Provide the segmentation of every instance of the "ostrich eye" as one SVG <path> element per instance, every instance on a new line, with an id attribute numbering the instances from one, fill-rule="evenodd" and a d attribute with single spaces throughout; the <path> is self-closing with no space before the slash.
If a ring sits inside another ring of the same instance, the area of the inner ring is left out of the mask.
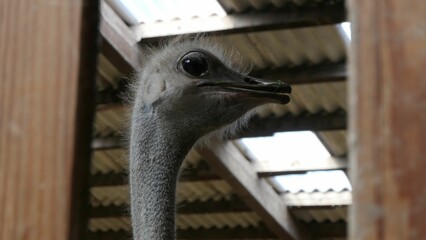
<path id="1" fill-rule="evenodd" d="M 206 55 L 200 52 L 191 52 L 182 57 L 182 58 L 180 62 L 182 69 L 191 76 L 198 77 L 206 75 L 208 72 L 209 67 L 207 57 Z"/>

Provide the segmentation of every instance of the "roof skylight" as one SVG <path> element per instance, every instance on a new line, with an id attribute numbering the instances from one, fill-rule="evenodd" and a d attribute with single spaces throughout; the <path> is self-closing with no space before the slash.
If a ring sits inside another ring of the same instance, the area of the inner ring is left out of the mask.
<path id="1" fill-rule="evenodd" d="M 247 138 L 242 139 L 242 141 L 259 161 L 285 161 L 306 160 L 325 159 L 331 156 L 330 154 L 312 131 L 299 131 L 297 132 L 292 132 L 278 133 L 271 137 Z"/>
<path id="2" fill-rule="evenodd" d="M 224 16 L 227 14 L 216 0 L 137 0 L 107 0 L 109 4 L 115 8 L 122 18 L 132 25 L 140 23 L 144 23 L 148 24 L 160 21 L 165 22 L 179 19 L 182 20 L 194 18 L 203 18 L 213 16 Z"/>
<path id="3" fill-rule="evenodd" d="M 342 29 L 343 27 L 344 32 L 349 40 L 351 40 L 351 24 L 348 22 L 343 22 L 345 23 L 341 23 Z"/>
<path id="4" fill-rule="evenodd" d="M 292 132 L 278 133 L 271 137 L 249 138 L 242 139 L 242 143 L 245 145 L 258 161 L 278 162 L 281 161 L 320 161 L 330 157 L 330 154 L 312 131 L 300 131 L 298 132 Z M 306 192 L 321 191 L 323 192 L 330 190 L 336 191 L 351 190 L 351 186 L 345 173 L 339 169 L 332 171 L 313 171 L 302 174 L 291 174 L 274 177 L 272 179 L 280 191 L 298 192 L 302 191 Z"/>

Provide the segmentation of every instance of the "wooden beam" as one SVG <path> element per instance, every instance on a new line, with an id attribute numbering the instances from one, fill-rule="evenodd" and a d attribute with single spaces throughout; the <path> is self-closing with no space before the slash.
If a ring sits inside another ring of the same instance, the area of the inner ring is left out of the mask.
<path id="1" fill-rule="evenodd" d="M 17 0 L 0 2 L 0 30 L 0 185 L 0 239 L 12 240 L 19 239 L 71 240 L 83 238 L 87 226 L 88 188 L 87 184 L 89 172 L 91 131 L 93 122 L 95 81 L 98 31 L 98 18 L 99 2 L 86 0 L 50 1 L 34 1 Z"/>
<path id="2" fill-rule="evenodd" d="M 346 239 L 347 237 L 347 223 L 342 221 L 338 221 L 340 222 L 331 222 L 313 223 L 309 223 L 305 224 L 308 229 L 313 233 L 311 234 L 317 238 L 314 239 L 333 239 L 337 238 L 342 239 Z"/>
<path id="3" fill-rule="evenodd" d="M 345 81 L 347 77 L 347 66 L 346 62 L 339 62 L 337 63 L 325 63 L 308 66 L 286 67 L 282 67 L 274 69 L 267 69 L 254 71 L 249 74 L 254 75 L 252 76 L 268 79 L 274 79 L 282 81 L 292 85 L 307 84 L 312 84 L 334 82 L 338 82 Z"/>
<path id="4" fill-rule="evenodd" d="M 343 1 L 336 4 L 313 7 L 304 7 L 283 9 L 274 11 L 264 12 L 254 12 L 242 14 L 230 14 L 222 17 L 199 18 L 187 20 L 181 20 L 148 24 L 141 24 L 131 27 L 137 39 L 143 41 L 151 41 L 166 37 L 186 34 L 205 33 L 218 34 L 220 35 L 234 33 L 241 33 L 280 29 L 284 29 L 332 24 L 340 23 L 346 21 L 346 14 Z"/>
<path id="5" fill-rule="evenodd" d="M 249 227 L 245 228 L 241 227 L 229 228 L 213 228 L 207 229 L 203 228 L 197 229 L 189 229 L 185 230 L 179 229 L 177 231 L 177 239 L 239 239 L 275 239 L 276 237 L 269 229 L 262 225 L 256 227 Z M 131 239 L 129 232 L 125 231 L 110 231 L 108 232 L 91 232 L 87 234 L 87 239 L 94 240 L 127 240 Z"/>
<path id="6" fill-rule="evenodd" d="M 346 170 L 348 164 L 346 159 L 334 157 L 331 157 L 323 160 L 317 159 L 310 159 L 290 161 L 285 161 L 284 158 L 283 161 L 260 161 L 252 163 L 253 166 L 259 177 L 268 177 L 281 175 L 288 174 L 292 174 L 303 173 L 309 171 L 332 170 Z M 282 154 L 285 155 L 285 153 Z"/>
<path id="7" fill-rule="evenodd" d="M 424 177 L 426 170 L 425 152 L 426 146 L 426 80 L 425 76 L 426 58 L 425 50 L 426 34 L 425 18 L 426 14 L 426 4 L 423 0 L 400 1 L 396 0 L 378 1 L 361 0 L 357 1 L 351 0 L 349 6 L 353 28 L 351 53 L 349 87 L 350 101 L 350 134 L 349 141 L 351 168 L 351 175 L 354 192 L 354 204 L 350 212 L 350 239 L 423 239 L 426 235 L 426 190 Z"/>
<path id="8" fill-rule="evenodd" d="M 304 114 L 297 116 L 291 116 L 287 115 L 280 117 L 275 117 L 273 116 L 264 118 L 254 117 L 249 121 L 245 131 L 237 134 L 237 138 L 250 137 L 270 136 L 278 132 L 311 130 L 312 131 L 341 130 L 346 128 L 347 122 L 346 112 L 342 111 L 337 111 L 333 113 Z"/>
<path id="9" fill-rule="evenodd" d="M 177 231 L 177 238 L 180 239 L 270 239 L 276 238 L 276 235 L 272 232 L 265 226 L 262 225 L 258 227 L 249 227 L 245 228 L 241 227 L 229 228 L 225 228 L 217 229 L 219 228 L 202 229 L 180 230 Z"/>
<path id="10" fill-rule="evenodd" d="M 139 55 L 136 38 L 133 33 L 122 20 L 111 8 L 105 1 L 101 1 L 101 5 L 100 14 L 101 14 L 100 31 L 103 40 L 101 46 L 102 52 L 113 65 L 125 75 L 130 75 L 134 70 L 139 68 L 138 53 Z"/>
<path id="11" fill-rule="evenodd" d="M 268 228 L 263 225 L 256 227 L 241 228 L 243 227 L 216 229 L 218 228 L 206 229 L 201 228 L 196 230 L 192 229 L 184 230 L 178 230 L 177 239 L 243 239 L 276 239 L 276 237 Z M 347 235 L 347 224 L 344 222 L 337 222 L 335 223 L 327 222 L 321 223 L 305 223 L 306 228 L 312 232 L 316 239 L 328 238 L 345 238 Z M 110 231 L 106 232 L 89 232 L 86 239 L 95 240 L 130 240 L 131 238 L 129 232 L 125 231 Z"/>
<path id="12" fill-rule="evenodd" d="M 280 239 L 310 239 L 309 233 L 288 213 L 286 204 L 272 188 L 272 186 L 264 179 L 260 179 L 247 160 L 232 142 L 216 143 L 209 148 L 203 148 L 198 150 L 200 154 L 207 162 L 215 172 L 216 172 L 225 180 L 226 180 L 244 202 L 260 216 L 265 223 L 267 227 L 271 229 Z"/>

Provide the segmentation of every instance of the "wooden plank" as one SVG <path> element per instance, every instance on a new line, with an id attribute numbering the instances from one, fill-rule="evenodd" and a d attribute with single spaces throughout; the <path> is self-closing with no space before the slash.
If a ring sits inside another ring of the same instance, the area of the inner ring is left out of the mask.
<path id="1" fill-rule="evenodd" d="M 219 228 L 205 229 L 201 228 L 196 230 L 191 229 L 185 230 L 178 230 L 178 239 L 276 239 L 276 236 L 267 229 L 263 224 L 258 227 L 253 227 L 243 228 L 239 227 L 231 228 L 225 228 L 217 229 Z M 307 223 L 303 224 L 311 231 L 314 232 L 317 239 L 328 238 L 326 239 L 335 238 L 345 238 L 347 235 L 347 224 L 341 221 L 334 223 L 325 222 L 323 223 Z M 87 239 L 94 240 L 130 240 L 131 238 L 128 231 L 122 231 L 92 232 L 88 233 Z"/>
<path id="2" fill-rule="evenodd" d="M 351 0 L 349 6 L 354 29 L 352 36 L 352 58 L 350 62 L 351 74 L 349 79 L 350 107 L 350 135 L 349 139 L 351 174 L 354 192 L 354 205 L 350 212 L 350 239 L 423 239 L 426 235 L 426 190 L 424 176 L 426 169 L 425 151 L 426 147 L 426 53 L 425 49 L 426 37 L 426 3 L 421 0 L 402 1 L 392 0 L 383 1 Z"/>
<path id="3" fill-rule="evenodd" d="M 343 2 L 332 5 L 327 5 L 319 7 L 306 7 L 282 9 L 281 10 L 265 12 L 254 12 L 242 14 L 232 14 L 221 17 L 198 18 L 187 20 L 180 20 L 165 22 L 161 22 L 150 24 L 139 24 L 131 28 L 135 34 L 136 39 L 143 41 L 151 41 L 166 37 L 187 34 L 193 34 L 202 32 L 216 34 L 220 35 L 234 33 L 241 33 L 279 29 L 315 26 L 340 23 L 346 21 L 346 14 Z"/>
<path id="4" fill-rule="evenodd" d="M 96 64 L 98 29 L 98 1 L 32 1 L 17 0 L 13 1 L 0 1 L 0 153 L 0 239 L 43 239 L 47 240 L 68 239 L 82 239 L 87 227 L 87 186 L 90 158 L 90 144 L 94 103 L 93 95 Z"/>
<path id="5" fill-rule="evenodd" d="M 286 161 L 284 155 L 282 161 L 260 161 L 252 163 L 252 164 L 259 177 L 268 177 L 281 175 L 288 174 L 292 174 L 303 173 L 309 171 L 334 170 L 346 170 L 348 164 L 346 159 L 334 157 L 330 157 L 326 159 L 306 159 L 302 160 Z M 282 154 L 285 155 L 285 153 Z"/>
<path id="6" fill-rule="evenodd" d="M 252 76 L 268 79 L 276 79 L 287 83 L 292 85 L 307 84 L 327 83 L 332 82 L 338 82 L 345 81 L 347 77 L 347 65 L 345 61 L 342 62 L 332 63 L 324 63 L 308 66 L 286 67 L 282 67 L 274 69 L 266 69 L 254 71 L 249 74 L 254 75 Z"/>
<path id="7" fill-rule="evenodd" d="M 327 239 L 346 239 L 347 237 L 347 223 L 342 221 L 338 221 L 340 222 L 336 222 L 330 223 L 332 222 L 312 223 L 306 224 L 307 228 L 312 232 L 314 236 L 318 236 L 318 238 Z"/>
<path id="8" fill-rule="evenodd" d="M 250 164 L 238 149 L 231 141 L 224 143 L 216 143 L 207 148 L 198 149 L 200 154 L 212 168 L 216 172 L 225 180 L 230 184 L 240 198 L 262 218 L 268 228 L 269 228 L 281 239 L 310 239 L 309 233 L 288 213 L 286 204 L 278 194 L 273 190 L 271 185 L 264 179 L 259 178 Z"/>
<path id="9" fill-rule="evenodd" d="M 102 52 L 114 66 L 126 75 L 130 75 L 134 70 L 139 68 L 137 41 L 134 35 L 123 21 L 111 8 L 106 2 L 102 0 L 100 12 L 101 14 L 100 31 L 103 37 L 102 46 Z"/>
<path id="10" fill-rule="evenodd" d="M 291 116 L 287 115 L 279 117 L 272 116 L 263 118 L 255 117 L 250 119 L 246 128 L 243 132 L 236 134 L 236 138 L 270 136 L 278 132 L 295 131 L 302 131 L 306 130 L 315 131 L 338 130 L 346 129 L 347 121 L 347 117 L 345 111 L 337 111 L 333 113 L 302 114 L 298 116 Z"/>
<path id="11" fill-rule="evenodd" d="M 229 228 L 218 228 L 214 227 L 209 229 L 202 228 L 196 229 L 190 229 L 186 230 L 178 229 L 177 232 L 177 239 L 275 239 L 276 237 L 269 229 L 262 225 L 256 227 L 249 227 L 245 228 L 241 227 Z M 108 232 L 91 232 L 87 234 L 87 239 L 94 240 L 130 240 L 131 238 L 128 231 L 110 231 Z"/>

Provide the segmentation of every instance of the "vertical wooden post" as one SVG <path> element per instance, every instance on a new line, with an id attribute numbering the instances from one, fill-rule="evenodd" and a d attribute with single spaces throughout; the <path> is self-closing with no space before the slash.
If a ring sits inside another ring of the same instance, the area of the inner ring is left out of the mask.
<path id="1" fill-rule="evenodd" d="M 20 0 L 0 0 L 0 239 L 14 240 L 19 239 L 49 240 L 82 239 L 87 219 L 83 210 L 87 200 L 87 183 L 89 171 L 90 143 L 94 105 L 93 98 L 97 48 L 98 0 L 36 0 L 32 1 Z"/>
<path id="2" fill-rule="evenodd" d="M 349 0 L 349 8 L 353 32 L 350 65 L 349 91 L 350 95 L 350 155 L 354 200 L 350 213 L 350 239 L 426 239 L 426 72 L 426 3 L 422 0 L 401 1 L 397 0 L 376 1 L 364 0 Z"/>

